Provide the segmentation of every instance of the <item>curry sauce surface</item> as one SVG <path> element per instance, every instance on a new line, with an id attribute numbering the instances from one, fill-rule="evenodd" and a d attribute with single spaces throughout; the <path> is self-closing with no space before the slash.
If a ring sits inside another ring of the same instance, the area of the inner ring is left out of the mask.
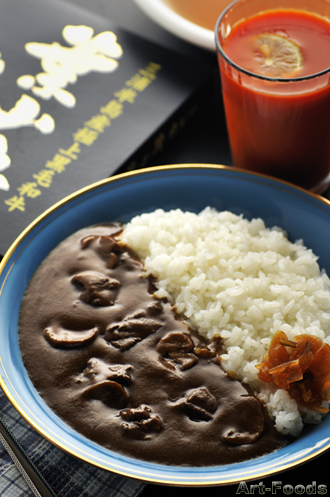
<path id="1" fill-rule="evenodd" d="M 24 364 L 33 383 L 43 399 L 65 422 L 88 438 L 114 451 L 136 458 L 163 464 L 197 466 L 227 464 L 247 460 L 271 452 L 288 444 L 289 440 L 279 434 L 269 420 L 263 405 L 246 386 L 228 376 L 220 367 L 218 359 L 219 342 L 208 343 L 177 316 L 169 303 L 155 299 L 153 281 L 143 277 L 143 265 L 132 251 L 120 242 L 121 225 L 114 224 L 110 226 L 97 226 L 81 230 L 68 238 L 52 251 L 33 276 L 22 302 L 19 327 L 20 347 Z"/>

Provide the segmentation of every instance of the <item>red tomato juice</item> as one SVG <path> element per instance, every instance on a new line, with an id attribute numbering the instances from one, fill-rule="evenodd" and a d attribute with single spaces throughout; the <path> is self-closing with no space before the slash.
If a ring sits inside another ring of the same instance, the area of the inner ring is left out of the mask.
<path id="1" fill-rule="evenodd" d="M 297 82 L 287 81 L 271 81 L 254 77 L 238 70 L 227 62 L 219 55 L 222 89 L 227 125 L 234 164 L 238 167 L 268 174 L 297 184 L 308 189 L 318 190 L 318 186 L 330 174 L 330 90 L 328 73 L 318 77 Z M 277 34 L 288 38 L 300 47 L 303 60 L 303 66 L 287 78 L 296 78 L 303 77 L 327 70 L 330 66 L 330 22 L 323 18 L 306 12 L 295 10 L 270 10 L 248 18 L 236 24 L 222 45 L 225 53 L 232 62 L 254 74 L 258 74 L 258 66 L 251 45 L 251 38 L 262 33 Z"/>

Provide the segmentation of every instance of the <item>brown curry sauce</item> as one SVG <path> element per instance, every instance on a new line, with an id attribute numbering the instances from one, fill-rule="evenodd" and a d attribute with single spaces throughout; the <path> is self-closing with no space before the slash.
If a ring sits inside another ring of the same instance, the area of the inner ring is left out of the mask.
<path id="1" fill-rule="evenodd" d="M 208 343 L 181 320 L 175 313 L 170 303 L 155 298 L 153 280 L 143 277 L 143 265 L 132 251 L 120 242 L 121 224 L 97 226 L 81 230 L 68 238 L 52 251 L 33 276 L 22 302 L 19 327 L 20 345 L 23 361 L 31 380 L 43 399 L 58 416 L 80 433 L 103 446 L 127 456 L 162 464 L 195 466 L 228 464 L 258 457 L 287 445 L 290 440 L 278 433 L 270 421 L 263 405 L 246 386 L 231 378 L 222 370 L 218 358 L 220 341 Z"/>

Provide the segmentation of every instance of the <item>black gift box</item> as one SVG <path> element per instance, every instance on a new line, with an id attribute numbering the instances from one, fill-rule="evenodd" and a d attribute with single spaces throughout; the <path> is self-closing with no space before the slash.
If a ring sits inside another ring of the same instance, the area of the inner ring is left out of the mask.
<path id="1" fill-rule="evenodd" d="M 58 0 L 3 0 L 0 4 L 0 206 L 0 252 L 2 256 L 23 229 L 47 208 L 75 191 L 92 183 L 123 171 L 152 165 L 152 158 L 160 151 L 207 96 L 213 86 L 214 72 L 206 65 L 191 60 L 134 34 L 88 11 Z"/>

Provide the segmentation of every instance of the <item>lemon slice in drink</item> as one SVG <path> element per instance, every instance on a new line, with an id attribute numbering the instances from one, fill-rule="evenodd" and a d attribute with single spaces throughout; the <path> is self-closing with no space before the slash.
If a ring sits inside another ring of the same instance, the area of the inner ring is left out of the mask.
<path id="1" fill-rule="evenodd" d="M 283 36 L 275 34 L 266 33 L 256 36 L 255 41 L 257 46 L 255 54 L 259 71 L 261 75 L 272 77 L 281 78 L 294 77 L 299 69 L 301 69 L 303 65 L 303 57 L 299 45 L 293 41 Z"/>

